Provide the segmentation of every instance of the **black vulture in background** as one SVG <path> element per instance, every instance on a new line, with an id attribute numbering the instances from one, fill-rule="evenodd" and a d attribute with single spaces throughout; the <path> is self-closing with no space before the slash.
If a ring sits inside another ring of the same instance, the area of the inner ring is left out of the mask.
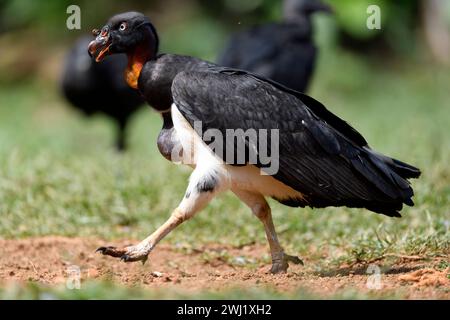
<path id="1" fill-rule="evenodd" d="M 87 50 L 91 37 L 87 36 L 79 39 L 67 55 L 61 81 L 62 91 L 67 100 L 76 108 L 82 111 L 85 115 L 90 116 L 96 113 L 102 113 L 110 117 L 117 123 L 118 129 L 116 141 L 116 146 L 119 151 L 123 151 L 126 147 L 126 126 L 131 115 L 142 106 L 144 101 L 138 91 L 133 89 L 128 86 L 124 79 L 124 71 L 127 66 L 127 57 L 124 55 L 116 55 L 100 63 L 96 63 L 89 55 Z"/>
<path id="2" fill-rule="evenodd" d="M 313 29 L 311 15 L 316 12 L 331 12 L 331 8 L 318 0 L 285 0 L 283 4 L 283 21 L 279 23 L 271 23 L 252 27 L 247 30 L 238 33 L 232 36 L 228 44 L 218 60 L 219 65 L 250 71 L 266 78 L 271 79 L 297 91 L 304 92 L 307 88 L 314 69 L 317 52 L 313 39 Z"/>

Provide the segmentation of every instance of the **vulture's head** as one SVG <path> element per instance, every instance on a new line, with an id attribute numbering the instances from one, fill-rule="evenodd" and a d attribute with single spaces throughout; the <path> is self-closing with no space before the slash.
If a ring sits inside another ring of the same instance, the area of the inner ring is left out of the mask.
<path id="1" fill-rule="evenodd" d="M 119 53 L 133 54 L 139 48 L 145 47 L 145 50 L 151 51 L 156 55 L 159 43 L 158 36 L 154 27 L 148 18 L 142 14 L 137 12 L 128 12 L 116 15 L 109 19 L 106 25 L 99 30 L 95 28 L 92 32 L 96 38 L 89 44 L 89 54 L 95 58 L 97 62 L 102 60 L 109 55 Z"/>
<path id="2" fill-rule="evenodd" d="M 307 18 L 312 14 L 316 12 L 332 13 L 333 11 L 331 7 L 327 4 L 319 0 L 285 0 L 283 4 L 283 9 L 284 15 L 287 20 L 291 20 L 293 21 L 300 18 Z"/>

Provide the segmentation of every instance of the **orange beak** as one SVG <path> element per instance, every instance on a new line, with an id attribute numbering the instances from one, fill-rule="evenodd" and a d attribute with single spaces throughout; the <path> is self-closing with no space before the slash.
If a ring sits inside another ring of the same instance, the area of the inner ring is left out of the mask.
<path id="1" fill-rule="evenodd" d="M 96 37 L 93 41 L 91 41 L 88 47 L 88 51 L 91 57 L 94 57 L 96 62 L 100 62 L 101 61 L 107 56 L 110 54 L 110 48 L 112 43 L 108 32 L 106 31 L 101 32 L 101 33 L 96 30 L 92 30 L 94 35 L 95 33 Z"/>

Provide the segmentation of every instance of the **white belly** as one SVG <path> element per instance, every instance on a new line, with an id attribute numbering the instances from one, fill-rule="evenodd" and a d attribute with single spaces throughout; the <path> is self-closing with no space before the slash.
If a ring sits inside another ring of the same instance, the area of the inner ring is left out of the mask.
<path id="1" fill-rule="evenodd" d="M 171 111 L 176 134 L 182 149 L 182 155 L 181 159 L 176 159 L 172 158 L 174 162 L 182 163 L 191 166 L 201 173 L 214 171 L 220 178 L 222 189 L 239 189 L 259 193 L 266 196 L 271 196 L 279 199 L 296 198 L 303 198 L 302 194 L 272 177 L 267 175 L 262 175 L 260 169 L 253 165 L 239 166 L 233 166 L 225 164 L 223 160 L 216 155 L 203 141 L 200 136 L 196 133 L 188 121 L 182 115 L 174 103 Z"/>

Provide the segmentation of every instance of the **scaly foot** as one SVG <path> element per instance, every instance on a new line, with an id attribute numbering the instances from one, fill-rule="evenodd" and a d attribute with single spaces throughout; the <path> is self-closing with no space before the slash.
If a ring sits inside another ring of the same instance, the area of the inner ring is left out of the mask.
<path id="1" fill-rule="evenodd" d="M 272 260 L 272 267 L 270 271 L 273 275 L 274 274 L 286 273 L 289 266 L 289 262 L 291 262 L 295 264 L 299 264 L 304 265 L 303 261 L 297 257 L 295 256 L 288 255 L 284 253 L 279 257 L 274 257 Z"/>
<path id="2" fill-rule="evenodd" d="M 151 246 L 136 245 L 138 246 L 130 246 L 123 248 L 118 248 L 110 246 L 106 247 L 101 247 L 96 250 L 96 252 L 99 252 L 104 255 L 108 255 L 117 258 L 125 262 L 132 262 L 141 261 L 144 265 L 147 260 L 149 254 L 152 248 Z"/>

